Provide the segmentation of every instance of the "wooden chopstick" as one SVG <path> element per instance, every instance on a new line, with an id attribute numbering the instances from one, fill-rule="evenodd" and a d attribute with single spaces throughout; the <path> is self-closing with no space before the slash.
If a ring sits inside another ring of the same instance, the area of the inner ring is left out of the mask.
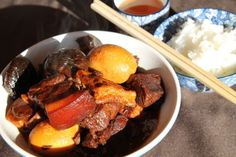
<path id="1" fill-rule="evenodd" d="M 232 89 L 223 83 L 214 76 L 211 74 L 205 71 L 191 62 L 191 60 L 190 60 L 166 44 L 156 38 L 151 34 L 140 27 L 134 24 L 114 10 L 99 0 L 94 0 L 92 4 L 91 3 L 91 8 L 96 12 L 129 34 L 141 40 L 151 46 L 156 50 L 164 56 L 170 61 L 185 71 L 193 76 L 208 87 L 235 104 L 236 104 L 236 92 Z"/>

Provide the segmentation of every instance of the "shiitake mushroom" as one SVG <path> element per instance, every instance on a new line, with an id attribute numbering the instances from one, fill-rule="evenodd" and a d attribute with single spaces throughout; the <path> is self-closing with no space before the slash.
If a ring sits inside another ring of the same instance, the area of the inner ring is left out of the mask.
<path id="1" fill-rule="evenodd" d="M 85 55 L 81 50 L 77 49 L 60 49 L 57 53 L 53 53 L 48 56 L 45 60 L 43 65 L 44 75 L 47 77 L 60 73 L 65 75 L 68 77 L 70 77 L 74 74 L 72 73 L 78 69 L 83 69 L 87 70 L 88 68 L 88 61 Z"/>
<path id="2" fill-rule="evenodd" d="M 85 35 L 87 36 L 83 36 L 76 39 L 77 42 L 79 46 L 79 49 L 87 55 L 89 54 L 87 53 L 91 52 L 89 51 L 96 47 L 102 45 L 102 42 L 97 38 L 91 35 Z"/>
<path id="3" fill-rule="evenodd" d="M 30 87 L 38 81 L 38 78 L 37 73 L 33 65 L 30 60 L 24 57 L 20 56 L 16 57 L 9 63 L 9 64 L 3 72 L 3 86 L 7 92 L 8 92 L 10 97 L 16 98 L 20 96 L 20 94 L 25 93 L 27 92 Z"/>

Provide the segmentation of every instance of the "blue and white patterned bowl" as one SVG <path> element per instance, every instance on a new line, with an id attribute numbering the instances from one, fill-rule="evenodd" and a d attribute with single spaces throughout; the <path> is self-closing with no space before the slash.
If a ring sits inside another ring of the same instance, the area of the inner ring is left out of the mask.
<path id="1" fill-rule="evenodd" d="M 236 28 L 236 15 L 230 12 L 225 11 L 223 10 L 207 8 L 202 8 L 198 9 L 193 9 L 182 12 L 181 12 L 170 17 L 161 23 L 154 33 L 154 36 L 158 38 L 164 42 L 168 42 L 171 38 L 172 36 L 176 34 L 177 31 L 186 20 L 188 18 L 192 18 L 192 19 L 200 21 L 206 19 L 210 20 L 213 23 L 218 25 L 222 25 L 226 27 Z M 193 77 L 187 76 L 177 72 L 177 75 L 179 79 L 181 87 L 186 87 L 193 91 L 201 92 L 205 92 L 212 91 L 204 85 Z M 231 75 L 217 78 L 229 86 L 236 84 L 236 73 Z"/>
<path id="2" fill-rule="evenodd" d="M 118 6 L 120 6 L 120 4 L 125 0 L 113 0 L 113 2 L 115 9 L 119 11 L 121 15 L 125 16 L 126 18 L 140 26 L 144 26 L 153 22 L 156 20 L 161 19 L 159 18 L 164 18 L 168 16 L 170 8 L 170 0 L 164 0 L 162 1 L 164 5 L 162 9 L 159 11 L 152 14 L 149 14 L 144 16 L 140 16 L 134 15 L 124 12 L 121 10 L 120 10 Z"/>

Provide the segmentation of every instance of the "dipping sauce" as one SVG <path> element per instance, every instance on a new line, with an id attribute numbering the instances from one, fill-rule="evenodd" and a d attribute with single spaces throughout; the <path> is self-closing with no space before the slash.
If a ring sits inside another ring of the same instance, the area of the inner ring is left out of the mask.
<path id="1" fill-rule="evenodd" d="M 121 4 L 119 8 L 123 11 L 129 14 L 138 15 L 138 16 L 142 16 L 155 13 L 156 12 L 160 11 L 163 7 L 164 6 L 162 1 L 160 0 L 127 0 Z"/>

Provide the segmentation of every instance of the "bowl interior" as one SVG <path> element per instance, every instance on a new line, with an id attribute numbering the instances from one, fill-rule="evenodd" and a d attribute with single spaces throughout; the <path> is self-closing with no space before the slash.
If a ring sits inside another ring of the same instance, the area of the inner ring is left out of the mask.
<path id="1" fill-rule="evenodd" d="M 74 32 L 53 37 L 43 41 L 27 49 L 19 55 L 25 56 L 30 59 L 36 68 L 41 63 L 47 55 L 51 53 L 56 51 L 61 48 L 78 48 L 76 40 L 79 37 L 84 35 L 89 34 L 93 35 L 102 41 L 103 44 L 107 44 L 107 43 L 120 45 L 125 48 L 131 52 L 139 58 L 139 66 L 140 66 L 146 69 L 152 69 L 156 71 L 161 75 L 165 89 L 165 99 L 163 103 L 160 107 L 160 113 L 157 114 L 158 118 L 158 124 L 155 130 L 146 141 L 143 145 L 142 149 L 139 149 L 130 155 L 140 156 L 152 148 L 164 138 L 164 137 L 169 131 L 173 125 L 179 111 L 180 105 L 180 88 L 178 80 L 174 71 L 170 64 L 157 52 L 156 53 L 154 49 L 138 40 L 128 36 L 115 33 L 100 31 L 86 31 L 84 32 Z M 2 99 L 0 107 L 0 130 L 1 134 L 4 139 L 11 147 L 24 156 L 30 156 L 31 154 L 35 155 L 29 148 L 27 144 L 19 134 L 18 129 L 5 119 L 5 115 L 8 99 L 8 95 L 1 85 L 0 88 L 0 92 Z M 1 74 L 0 83 L 2 85 L 2 76 Z"/>

